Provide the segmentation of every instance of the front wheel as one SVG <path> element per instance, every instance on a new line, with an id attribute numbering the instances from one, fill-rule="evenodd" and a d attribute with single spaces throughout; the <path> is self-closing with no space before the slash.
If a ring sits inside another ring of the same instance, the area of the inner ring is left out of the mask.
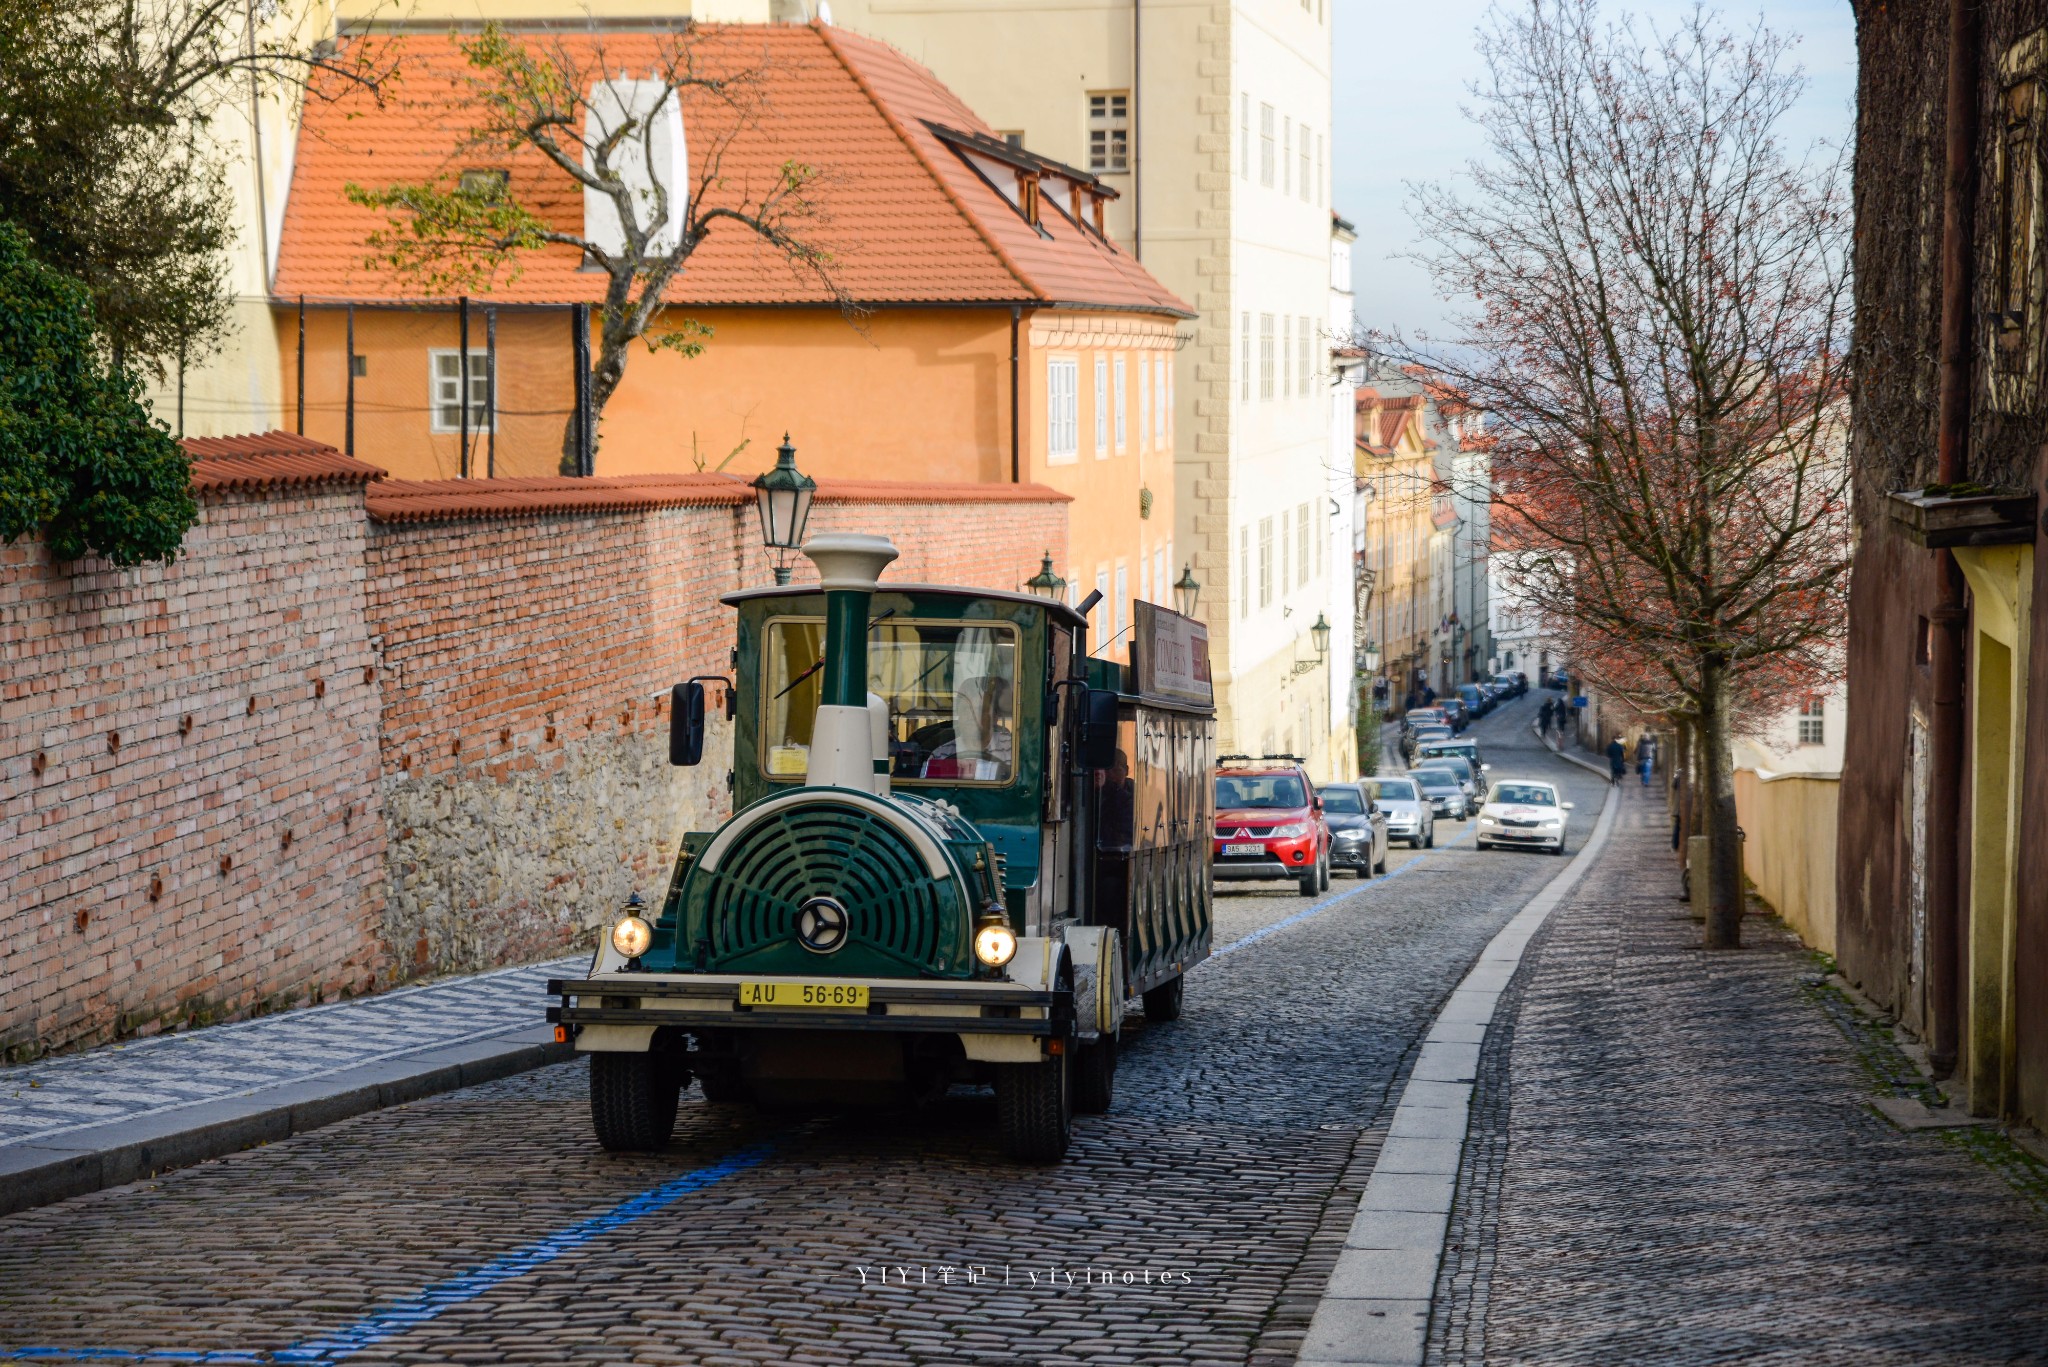
<path id="1" fill-rule="evenodd" d="M 1177 976 L 1152 988 L 1142 994 L 1144 1013 L 1148 1020 L 1157 1023 L 1165 1023 L 1179 1019 L 1182 1012 L 1184 983 L 1182 976 Z"/>
<path id="2" fill-rule="evenodd" d="M 1432 825 L 1424 839 L 1423 844 L 1423 848 L 1434 848 L 1434 831 Z"/>
<path id="3" fill-rule="evenodd" d="M 600 1145 L 610 1152 L 642 1152 L 659 1150 L 667 1144 L 675 1127 L 680 1089 L 687 1081 L 687 1073 L 666 1057 L 653 1053 L 598 1052 L 590 1055 L 590 1101 L 593 1126 Z"/>
<path id="4" fill-rule="evenodd" d="M 995 1070 L 995 1088 L 1001 1144 L 1006 1155 L 1021 1162 L 1055 1163 L 1065 1156 L 1070 1142 L 1072 1105 L 1066 1054 L 1058 1054 L 1038 1063 L 998 1065 Z"/>
<path id="5" fill-rule="evenodd" d="M 1327 850 L 1318 863 L 1318 891 L 1327 891 L 1331 884 L 1331 868 L 1330 857 Z"/>
<path id="6" fill-rule="evenodd" d="M 1112 1108 L 1119 1036 L 1107 1033 L 1094 1043 L 1084 1043 L 1076 1046 L 1074 1060 L 1074 1110 L 1084 1114 L 1104 1114 Z"/>

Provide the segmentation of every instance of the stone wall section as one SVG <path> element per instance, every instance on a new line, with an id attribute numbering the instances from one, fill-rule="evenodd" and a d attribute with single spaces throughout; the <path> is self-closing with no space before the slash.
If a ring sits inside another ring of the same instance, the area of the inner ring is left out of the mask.
<path id="1" fill-rule="evenodd" d="M 54 565 L 39 544 L 0 546 L 0 1058 L 13 1057 L 364 989 L 384 976 L 381 942 L 384 840 L 376 793 L 379 690 L 362 607 L 366 518 L 359 487 L 332 483 L 295 490 L 201 493 L 201 518 L 174 564 L 123 570 L 95 561 Z"/>

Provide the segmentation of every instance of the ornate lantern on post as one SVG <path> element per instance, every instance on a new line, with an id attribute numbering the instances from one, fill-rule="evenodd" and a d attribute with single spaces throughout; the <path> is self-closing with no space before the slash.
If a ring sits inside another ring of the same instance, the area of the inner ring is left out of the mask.
<path id="1" fill-rule="evenodd" d="M 774 557 L 774 578 L 777 585 L 791 583 L 790 554 L 801 547 L 816 486 L 815 480 L 796 469 L 795 450 L 786 432 L 783 444 L 779 447 L 776 465 L 753 481 L 764 544 Z"/>
<path id="2" fill-rule="evenodd" d="M 1033 595 L 1049 601 L 1058 601 L 1063 594 L 1067 581 L 1055 572 L 1048 549 L 1044 555 L 1040 571 L 1025 582 L 1024 587 Z"/>
<path id="3" fill-rule="evenodd" d="M 1175 608 L 1180 615 L 1191 618 L 1195 616 L 1199 603 L 1201 584 L 1192 576 L 1191 563 L 1184 563 L 1182 576 L 1172 586 Z"/>

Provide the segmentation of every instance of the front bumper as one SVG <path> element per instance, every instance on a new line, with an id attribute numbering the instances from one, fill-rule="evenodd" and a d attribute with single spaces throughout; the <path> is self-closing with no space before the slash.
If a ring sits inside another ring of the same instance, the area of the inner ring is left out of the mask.
<path id="1" fill-rule="evenodd" d="M 1477 838 L 1486 842 L 1507 845 L 1524 845 L 1538 847 L 1561 846 L 1564 838 L 1562 828 L 1547 831 L 1529 828 L 1483 827 L 1477 832 Z"/>
<path id="2" fill-rule="evenodd" d="M 1297 880 L 1310 865 L 1290 866 L 1272 858 L 1256 859 L 1237 857 L 1226 861 L 1221 859 L 1212 862 L 1212 874 L 1217 881 Z"/>
<path id="3" fill-rule="evenodd" d="M 1073 992 L 995 981 L 868 980 L 868 1008 L 810 1008 L 759 1010 L 738 1001 L 741 983 L 816 981 L 767 975 L 610 973 L 587 979 L 550 980 L 546 990 L 563 1004 L 547 1008 L 547 1021 L 574 1030 L 587 1025 L 672 1027 L 690 1031 L 779 1029 L 878 1032 L 1009 1034 L 1063 1039 L 1076 1033 Z"/>
<path id="4" fill-rule="evenodd" d="M 1355 842 L 1338 842 L 1333 844 L 1330 857 L 1332 866 L 1347 868 L 1369 867 L 1374 861 L 1372 841 L 1368 839 Z"/>

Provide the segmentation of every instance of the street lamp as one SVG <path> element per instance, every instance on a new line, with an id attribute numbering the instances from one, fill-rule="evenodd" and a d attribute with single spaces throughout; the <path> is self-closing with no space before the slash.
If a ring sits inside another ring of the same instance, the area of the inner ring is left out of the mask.
<path id="1" fill-rule="evenodd" d="M 1201 584 L 1192 576 L 1191 565 L 1184 563 L 1183 575 L 1172 586 L 1176 610 L 1184 617 L 1194 618 L 1198 606 Z"/>
<path id="2" fill-rule="evenodd" d="M 1054 572 L 1052 560 L 1048 549 L 1044 554 L 1041 570 L 1025 582 L 1025 588 L 1033 595 L 1051 601 L 1058 601 L 1066 587 L 1066 580 Z"/>
<path id="3" fill-rule="evenodd" d="M 790 553 L 801 547 L 816 485 L 815 480 L 799 472 L 795 465 L 795 450 L 786 432 L 783 444 L 779 447 L 776 465 L 753 480 L 764 545 L 775 555 L 774 579 L 777 586 L 791 583 Z"/>
<path id="4" fill-rule="evenodd" d="M 1309 630 L 1319 658 L 1327 657 L 1332 628 L 1323 613 L 1319 611 L 1318 618 Z"/>
<path id="5" fill-rule="evenodd" d="M 1361 652 L 1360 661 L 1364 672 L 1369 674 L 1377 672 L 1381 659 L 1381 653 L 1376 642 L 1368 640 Z"/>

